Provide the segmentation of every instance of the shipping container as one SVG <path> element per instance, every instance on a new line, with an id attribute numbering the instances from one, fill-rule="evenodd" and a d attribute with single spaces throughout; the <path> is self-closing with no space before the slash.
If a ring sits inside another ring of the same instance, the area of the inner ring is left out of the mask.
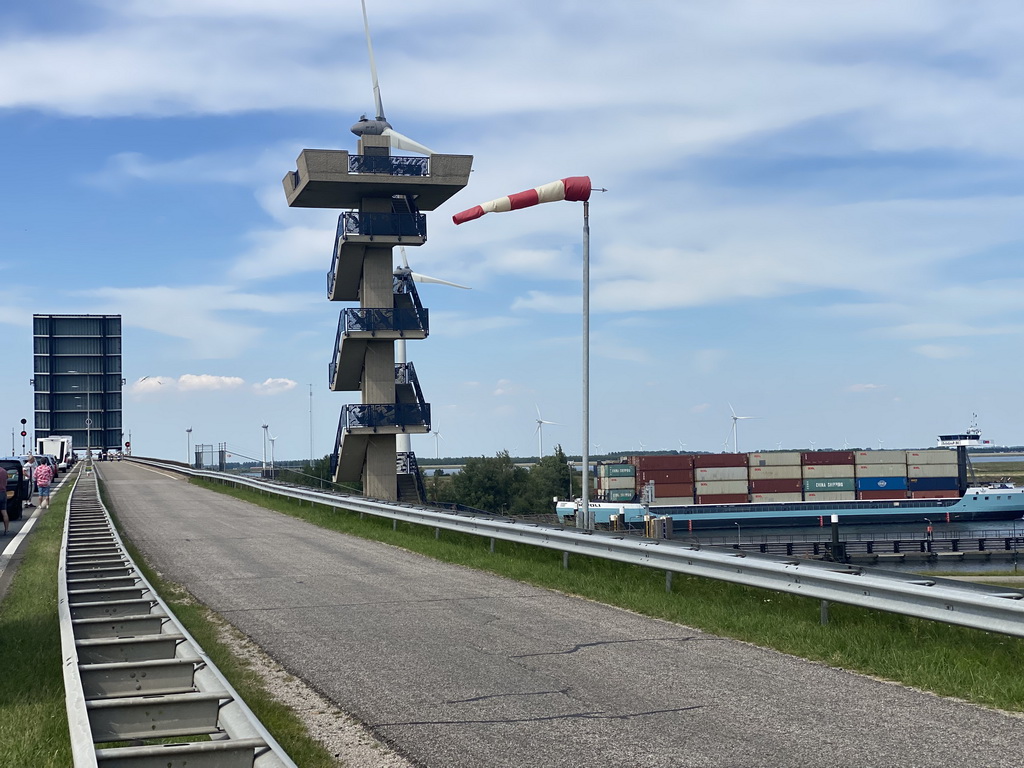
<path id="1" fill-rule="evenodd" d="M 907 458 L 906 451 L 900 450 L 870 450 L 868 451 L 859 451 L 855 452 L 855 463 L 862 464 L 906 464 Z"/>
<path id="2" fill-rule="evenodd" d="M 748 479 L 753 480 L 786 479 L 802 479 L 802 467 L 798 464 L 793 465 L 753 466 L 748 467 Z"/>
<path id="3" fill-rule="evenodd" d="M 676 469 L 674 470 L 637 470 L 637 486 L 641 487 L 648 482 L 663 483 L 661 482 L 674 483 L 692 483 L 694 480 L 694 469 Z"/>
<path id="4" fill-rule="evenodd" d="M 856 489 L 860 491 L 906 491 L 908 486 L 906 477 L 891 477 L 881 476 L 879 477 L 858 477 L 856 480 Z"/>
<path id="5" fill-rule="evenodd" d="M 597 487 L 599 490 L 606 489 L 633 489 L 636 487 L 635 478 L 631 476 L 618 476 L 614 477 L 597 477 Z"/>
<path id="6" fill-rule="evenodd" d="M 895 500 L 908 498 L 908 494 L 906 490 L 864 490 L 857 493 L 857 498 L 861 500 Z"/>
<path id="7" fill-rule="evenodd" d="M 803 481 L 798 478 L 794 479 L 754 479 L 749 481 L 749 490 L 751 494 L 788 494 L 793 493 L 800 494 L 803 490 Z"/>
<path id="8" fill-rule="evenodd" d="M 750 498 L 752 503 L 786 503 L 801 502 L 803 499 L 803 493 L 752 493 Z"/>
<path id="9" fill-rule="evenodd" d="M 921 477 L 919 478 L 909 478 L 908 483 L 908 488 L 912 491 L 957 491 L 959 487 L 958 477 Z"/>
<path id="10" fill-rule="evenodd" d="M 821 491 L 819 492 L 805 492 L 804 497 L 806 501 L 822 502 L 845 501 L 856 500 L 856 491 Z"/>
<path id="11" fill-rule="evenodd" d="M 597 464 L 597 475 L 602 478 L 621 477 L 635 477 L 636 469 L 633 465 L 626 463 L 616 463 L 614 464 Z"/>
<path id="12" fill-rule="evenodd" d="M 817 477 L 828 478 L 853 478 L 855 475 L 855 465 L 851 464 L 833 464 L 831 465 L 805 465 L 803 468 L 803 478 L 813 478 Z"/>
<path id="13" fill-rule="evenodd" d="M 694 468 L 721 467 L 735 467 L 739 466 L 746 467 L 748 460 L 747 454 L 743 453 L 723 453 L 721 454 L 701 454 L 694 456 Z"/>
<path id="14" fill-rule="evenodd" d="M 906 452 L 906 460 L 908 464 L 920 465 L 925 464 L 957 464 L 957 452 L 952 449 L 940 448 L 934 449 Z"/>
<path id="15" fill-rule="evenodd" d="M 920 491 L 910 491 L 910 497 L 914 499 L 926 499 L 949 498 L 957 497 L 956 491 L 928 490 L 924 490 Z M 937 508 L 936 513 L 937 514 L 941 512 L 941 508 Z"/>
<path id="16" fill-rule="evenodd" d="M 627 461 L 639 470 L 662 470 L 693 469 L 695 458 L 691 455 L 640 455 L 627 457 Z"/>
<path id="17" fill-rule="evenodd" d="M 859 463 L 855 465 L 855 476 L 880 477 L 906 477 L 907 473 L 907 464 L 867 464 Z"/>
<path id="18" fill-rule="evenodd" d="M 655 498 L 659 500 L 658 503 L 663 503 L 660 498 L 667 497 L 693 497 L 695 487 L 693 483 L 657 484 L 654 485 Z"/>
<path id="19" fill-rule="evenodd" d="M 837 491 L 856 491 L 855 479 L 851 478 L 811 478 L 803 480 L 803 489 L 805 493 L 810 492 Z"/>
<path id="20" fill-rule="evenodd" d="M 694 480 L 699 482 L 702 481 L 742 481 L 746 482 L 748 478 L 748 468 L 736 466 L 734 467 L 703 467 L 694 469 Z"/>
<path id="21" fill-rule="evenodd" d="M 657 505 L 664 506 L 685 506 L 694 505 L 696 502 L 695 498 L 692 496 L 678 497 L 663 497 L 657 499 Z"/>
<path id="22" fill-rule="evenodd" d="M 752 467 L 756 466 L 761 467 L 768 467 L 801 465 L 801 452 L 780 452 L 774 452 L 752 453 L 748 454 L 748 465 Z"/>
<path id="23" fill-rule="evenodd" d="M 958 469 L 956 465 L 944 464 L 925 464 L 923 465 L 908 465 L 907 477 L 912 478 L 951 477 L 958 476 Z"/>
<path id="24" fill-rule="evenodd" d="M 599 493 L 599 498 L 609 502 L 629 502 L 633 501 L 635 494 L 632 489 L 610 489 Z"/>
<path id="25" fill-rule="evenodd" d="M 714 494 L 710 495 L 697 495 L 697 504 L 741 504 L 749 501 L 749 496 L 746 494 Z"/>
<path id="26" fill-rule="evenodd" d="M 736 481 L 699 481 L 695 482 L 696 494 L 701 495 L 742 494 L 749 494 L 748 483 L 746 480 L 738 480 Z"/>
<path id="27" fill-rule="evenodd" d="M 854 464 L 854 453 L 851 451 L 818 451 L 816 452 L 805 452 L 801 454 L 801 463 L 804 465 L 823 465 Z"/>

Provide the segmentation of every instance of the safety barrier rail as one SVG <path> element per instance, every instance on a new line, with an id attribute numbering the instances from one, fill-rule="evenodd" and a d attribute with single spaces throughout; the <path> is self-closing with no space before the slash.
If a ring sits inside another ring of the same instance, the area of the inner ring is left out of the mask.
<path id="1" fill-rule="evenodd" d="M 81 473 L 70 495 L 59 569 L 59 613 L 67 712 L 75 768 L 164 768 L 172 765 L 199 768 L 296 768 L 295 764 L 252 713 L 216 667 L 148 583 L 128 555 L 99 496 L 95 474 L 89 471 Z"/>
<path id="2" fill-rule="evenodd" d="M 642 539 L 614 532 L 584 531 L 505 518 L 469 514 L 290 487 L 224 473 L 193 470 L 159 462 L 135 460 L 177 472 L 251 488 L 291 498 L 420 525 L 562 551 L 565 564 L 572 553 L 634 564 L 675 573 L 699 576 L 835 602 L 1016 636 L 1024 638 L 1024 591 L 983 584 L 836 563 L 786 557 L 664 539 Z"/>

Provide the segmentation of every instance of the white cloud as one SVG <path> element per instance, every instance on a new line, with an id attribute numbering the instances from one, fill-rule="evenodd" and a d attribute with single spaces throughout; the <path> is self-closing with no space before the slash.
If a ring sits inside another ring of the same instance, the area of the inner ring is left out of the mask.
<path id="1" fill-rule="evenodd" d="M 259 395 L 276 395 L 293 389 L 297 386 L 297 382 L 286 378 L 267 378 L 264 382 L 252 384 L 252 388 L 255 393 Z"/>
<path id="2" fill-rule="evenodd" d="M 883 389 L 885 389 L 885 385 L 882 385 L 870 383 L 864 383 L 860 384 L 855 384 L 849 385 L 845 390 L 852 393 L 860 393 L 876 391 Z"/>
<path id="3" fill-rule="evenodd" d="M 236 389 L 244 385 L 244 379 L 232 376 L 221 376 L 205 374 L 185 374 L 178 378 L 178 388 L 183 391 L 215 391 Z"/>
<path id="4" fill-rule="evenodd" d="M 970 353 L 970 349 L 966 347 L 949 345 L 926 344 L 915 347 L 914 351 L 925 357 L 936 359 L 949 359 L 966 356 Z"/>

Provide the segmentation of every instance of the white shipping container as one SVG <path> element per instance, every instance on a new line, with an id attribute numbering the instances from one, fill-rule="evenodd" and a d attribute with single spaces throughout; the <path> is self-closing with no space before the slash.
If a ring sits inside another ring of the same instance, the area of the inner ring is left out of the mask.
<path id="1" fill-rule="evenodd" d="M 692 497 L 670 497 L 660 498 L 660 497 L 656 499 L 655 505 L 652 505 L 652 511 L 659 506 L 680 506 L 695 505 L 697 501 Z"/>
<path id="2" fill-rule="evenodd" d="M 816 501 L 823 502 L 855 500 L 856 496 L 856 491 L 826 491 L 822 492 L 808 492 L 804 494 L 805 501 Z M 826 511 L 824 514 L 831 514 Z"/>
<path id="3" fill-rule="evenodd" d="M 755 466 L 751 465 L 748 469 L 748 479 L 753 480 L 797 479 L 802 479 L 802 467 L 798 464 L 796 465 L 760 466 Z"/>
<path id="4" fill-rule="evenodd" d="M 855 466 L 855 477 L 907 477 L 907 464 L 866 464 L 860 463 Z"/>
<path id="5" fill-rule="evenodd" d="M 724 481 L 736 481 L 741 480 L 745 483 L 747 479 L 748 471 L 748 467 L 709 467 L 695 469 L 694 477 L 695 481 L 709 481 L 713 482 Z"/>
<path id="6" fill-rule="evenodd" d="M 751 501 L 754 503 L 766 503 L 799 502 L 803 500 L 803 493 L 760 493 L 751 495 Z"/>
<path id="7" fill-rule="evenodd" d="M 597 482 L 598 490 L 621 489 L 631 489 L 635 487 L 636 481 L 636 477 L 598 477 Z"/>
<path id="8" fill-rule="evenodd" d="M 906 451 L 906 460 L 908 465 L 941 464 L 957 464 L 957 455 L 955 450 L 947 449 L 931 449 L 933 450 L 910 451 Z"/>
<path id="9" fill-rule="evenodd" d="M 746 479 L 741 480 L 719 481 L 699 481 L 695 484 L 696 488 L 696 494 L 701 496 L 727 494 L 748 494 L 748 483 Z"/>
<path id="10" fill-rule="evenodd" d="M 926 478 L 949 477 L 956 478 L 958 474 L 956 465 L 940 464 L 927 464 L 923 465 L 909 465 L 907 477 L 912 478 Z"/>
<path id="11" fill-rule="evenodd" d="M 874 450 L 872 451 L 857 451 L 854 455 L 854 459 L 857 464 L 906 464 L 907 460 L 907 452 L 900 450 Z"/>
<path id="12" fill-rule="evenodd" d="M 851 464 L 839 464 L 837 465 L 805 465 L 803 468 L 803 478 L 851 478 L 855 477 L 855 465 Z"/>
<path id="13" fill-rule="evenodd" d="M 754 453 L 748 454 L 748 466 L 751 467 L 757 466 L 761 467 L 801 465 L 801 452 L 766 452 L 764 453 Z"/>

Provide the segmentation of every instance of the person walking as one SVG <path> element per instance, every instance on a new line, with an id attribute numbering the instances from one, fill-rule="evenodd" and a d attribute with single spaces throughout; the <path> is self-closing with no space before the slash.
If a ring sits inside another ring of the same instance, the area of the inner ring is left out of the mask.
<path id="1" fill-rule="evenodd" d="M 25 506 L 30 507 L 34 507 L 33 499 L 35 491 L 34 478 L 34 473 L 36 468 L 34 455 L 29 454 L 25 460 L 25 468 L 26 480 L 28 484 L 28 498 Z"/>
<path id="2" fill-rule="evenodd" d="M 35 482 L 38 492 L 40 501 L 39 508 L 44 509 L 49 507 L 51 484 L 53 477 L 53 469 L 49 464 L 41 463 L 36 468 L 34 474 Z"/>

